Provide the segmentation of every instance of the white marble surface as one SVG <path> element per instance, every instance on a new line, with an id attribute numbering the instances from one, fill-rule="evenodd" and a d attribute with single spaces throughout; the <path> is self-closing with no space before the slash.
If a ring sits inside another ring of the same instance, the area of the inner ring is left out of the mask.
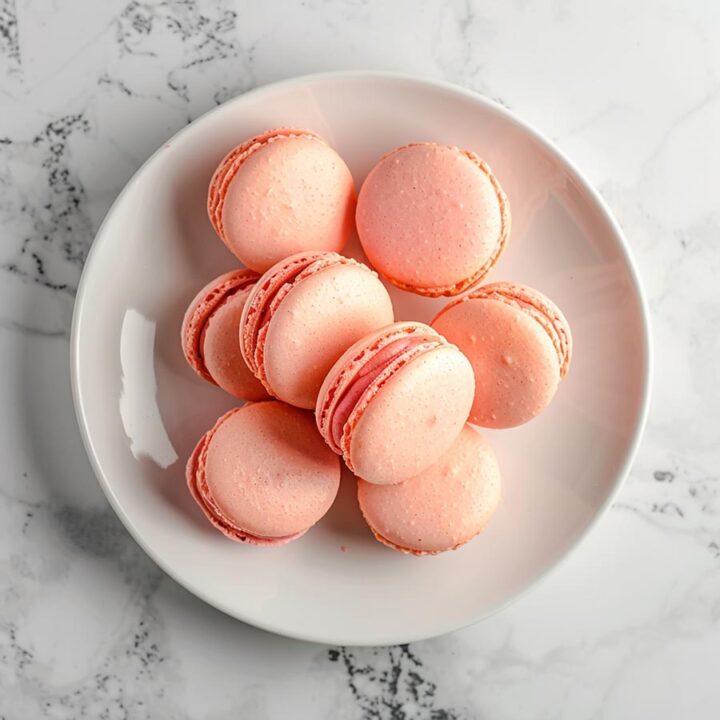
<path id="1" fill-rule="evenodd" d="M 716 1 L 493 2 L 367 1 L 168 0 L 164 2 L 0 0 L 0 459 L 0 718 L 316 718 L 351 719 L 560 718 L 717 718 L 720 714 L 720 366 L 720 211 L 717 206 L 720 183 L 720 10 Z M 581 549 L 538 589 L 504 612 L 479 625 L 433 641 L 386 649 L 332 649 L 274 637 L 243 625 L 206 606 L 163 575 L 128 536 L 106 503 L 88 466 L 75 426 L 68 379 L 68 333 L 75 288 L 95 230 L 116 194 L 150 152 L 183 125 L 222 100 L 261 84 L 301 73 L 344 68 L 388 69 L 453 81 L 497 99 L 548 134 L 581 166 L 613 207 L 636 255 L 652 308 L 656 349 L 656 377 L 650 422 L 633 471 L 611 512 Z"/>

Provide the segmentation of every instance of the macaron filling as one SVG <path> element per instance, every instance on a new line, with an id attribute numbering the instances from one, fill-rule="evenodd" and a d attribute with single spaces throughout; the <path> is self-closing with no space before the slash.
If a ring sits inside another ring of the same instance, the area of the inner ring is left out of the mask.
<path id="1" fill-rule="evenodd" d="M 356 355 L 345 360 L 341 368 L 326 390 L 318 408 L 317 420 L 318 428 L 328 444 L 335 452 L 344 456 L 348 467 L 352 470 L 349 452 L 351 432 L 368 403 L 385 383 L 403 366 L 418 355 L 441 346 L 446 342 L 443 338 L 425 327 L 409 324 L 402 328 L 392 328 L 388 334 L 376 336 L 374 343 L 368 346 L 358 348 Z"/>
<path id="2" fill-rule="evenodd" d="M 241 344 L 243 356 L 251 370 L 261 381 L 267 390 L 272 393 L 264 366 L 264 348 L 267 335 L 273 316 L 284 299 L 303 280 L 330 266 L 358 264 L 353 260 L 332 252 L 307 254 L 278 269 L 274 272 L 269 271 L 262 279 L 262 284 L 258 286 L 248 301 L 247 313 L 241 328 Z"/>
<path id="3" fill-rule="evenodd" d="M 275 141 L 297 138 L 309 139 L 324 143 L 323 139 L 309 131 L 280 128 L 268 131 L 249 140 L 233 149 L 223 160 L 213 176 L 211 182 L 208 203 L 208 213 L 213 227 L 222 240 L 226 242 L 223 220 L 223 211 L 224 201 L 229 186 L 248 157 Z"/>
<path id="4" fill-rule="evenodd" d="M 408 349 L 423 343 L 423 338 L 410 336 L 396 340 L 383 348 L 360 369 L 354 379 L 345 390 L 336 405 L 330 421 L 330 429 L 333 446 L 340 447 L 344 428 L 353 410 L 367 389 L 380 375 L 389 366 Z"/>
<path id="5" fill-rule="evenodd" d="M 306 530 L 286 536 L 276 537 L 261 536 L 244 530 L 225 514 L 214 499 L 207 478 L 205 470 L 207 462 L 208 449 L 214 435 L 221 423 L 242 408 L 235 408 L 222 417 L 211 430 L 206 433 L 196 447 L 188 462 L 187 481 L 190 492 L 210 522 L 219 530 L 228 537 L 238 542 L 248 542 L 258 545 L 277 545 L 292 541 L 303 535 Z"/>
<path id="6" fill-rule="evenodd" d="M 351 471 L 355 473 L 355 467 L 352 458 L 352 440 L 353 432 L 366 409 L 384 385 L 412 360 L 427 352 L 438 349 L 444 345 L 444 340 L 429 340 L 425 337 L 424 341 L 412 344 L 400 353 L 383 368 L 377 374 L 369 384 L 351 410 L 343 427 L 340 445 L 340 451 L 344 458 L 346 464 Z"/>

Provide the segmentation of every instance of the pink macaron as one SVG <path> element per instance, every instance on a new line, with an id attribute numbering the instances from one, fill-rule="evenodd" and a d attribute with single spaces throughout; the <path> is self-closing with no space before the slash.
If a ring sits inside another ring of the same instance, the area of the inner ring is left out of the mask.
<path id="1" fill-rule="evenodd" d="M 475 397 L 470 418 L 472 423 L 491 428 L 507 428 L 520 425 L 534 418 L 549 404 L 556 392 L 560 381 L 567 374 L 572 352 L 572 339 L 569 324 L 557 306 L 537 290 L 513 283 L 501 282 L 480 287 L 445 307 L 432 322 L 432 326 L 460 348 L 472 364 L 476 380 Z"/>
<path id="2" fill-rule="evenodd" d="M 352 176 L 342 158 L 318 135 L 310 131 L 282 128 L 267 131 L 243 143 L 230 151 L 217 168 L 211 180 L 208 198 L 208 213 L 214 229 L 230 250 L 247 266 L 262 273 L 286 256 L 300 251 L 313 249 L 339 251 L 343 248 L 352 230 L 356 197 Z"/>
<path id="3" fill-rule="evenodd" d="M 291 256 L 276 264 L 261 277 L 251 292 L 244 309 L 240 325 L 241 349 L 246 362 L 272 396 L 307 410 L 314 408 L 319 389 L 329 369 L 347 347 L 371 331 L 393 322 L 393 309 L 387 290 L 376 274 L 363 264 L 332 252 L 309 251 Z"/>
<path id="4" fill-rule="evenodd" d="M 259 545 L 280 545 L 298 538 L 325 515 L 336 497 L 340 480 L 340 463 L 319 436 L 309 413 L 276 401 L 247 404 L 227 412 L 200 440 L 187 463 L 187 482 L 192 495 L 211 523 L 231 540 Z"/>
<path id="5" fill-rule="evenodd" d="M 398 148 L 384 156 L 368 175 L 361 189 L 357 203 L 356 220 L 360 240 L 371 265 L 386 279 L 403 289 L 426 296 L 457 295 L 480 281 L 497 261 L 505 246 L 510 228 L 510 212 L 508 200 L 487 164 L 474 153 L 451 146 L 429 143 L 417 143 Z"/>
<path id="6" fill-rule="evenodd" d="M 371 333 L 349 348 L 328 373 L 317 398 L 316 419 L 320 432 L 332 449 L 342 455 L 349 468 L 357 475 L 370 483 L 391 484 L 408 480 L 432 465 L 454 442 L 466 421 L 472 404 L 474 381 L 471 365 L 458 349 L 427 325 L 416 322 L 400 322 Z"/>
<path id="7" fill-rule="evenodd" d="M 455 549 L 472 539 L 484 529 L 499 504 L 501 489 L 501 475 L 495 455 L 489 444 L 476 428 L 466 424 L 453 444 L 435 464 L 408 482 L 387 486 L 375 485 L 362 480 L 358 480 L 358 500 L 363 516 L 377 539 L 395 550 L 416 555 L 429 555 Z"/>
<path id="8" fill-rule="evenodd" d="M 226 273 L 211 281 L 200 291 L 189 305 L 182 324 L 181 342 L 184 355 L 192 369 L 205 380 L 217 385 L 230 394 L 245 400 L 259 400 L 269 397 L 263 386 L 246 365 L 241 353 L 238 332 L 241 315 L 247 298 L 259 275 L 251 270 L 241 269 Z"/>

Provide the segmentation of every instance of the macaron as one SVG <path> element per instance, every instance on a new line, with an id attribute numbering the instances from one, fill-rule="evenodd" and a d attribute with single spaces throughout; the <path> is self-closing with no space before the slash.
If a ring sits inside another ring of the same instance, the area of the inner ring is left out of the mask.
<path id="1" fill-rule="evenodd" d="M 242 311 L 251 289 L 260 276 L 247 268 L 226 273 L 209 282 L 195 297 L 186 311 L 181 330 L 181 342 L 184 355 L 191 368 L 203 379 L 220 387 L 228 393 L 245 400 L 258 400 L 267 398 L 268 394 L 260 382 L 248 368 L 241 354 L 238 331 Z"/>
<path id="2" fill-rule="evenodd" d="M 350 347 L 330 370 L 319 393 L 316 408 L 316 421 L 321 434 L 332 449 L 343 457 L 350 470 L 370 483 L 383 484 L 399 483 L 414 477 L 434 463 L 454 442 L 468 418 L 474 391 L 474 379 L 471 365 L 458 349 L 430 327 L 419 322 L 399 322 L 372 333 Z"/>
<path id="3" fill-rule="evenodd" d="M 297 539 L 326 514 L 336 497 L 340 480 L 340 463 L 318 435 L 311 414 L 276 401 L 245 404 L 224 414 L 200 440 L 187 463 L 187 483 L 192 495 L 210 522 L 231 540 L 259 545 L 279 545 Z"/>
<path id="4" fill-rule="evenodd" d="M 398 148 L 385 155 L 371 171 L 362 186 L 357 203 L 356 222 L 360 241 L 371 264 L 384 278 L 401 288 L 425 296 L 454 296 L 479 282 L 496 263 L 507 242 L 511 218 L 508 200 L 488 165 L 472 152 L 452 146 L 429 143 L 417 143 Z"/>
<path id="5" fill-rule="evenodd" d="M 572 338 L 569 324 L 557 306 L 542 293 L 526 286 L 507 282 L 499 282 L 486 285 L 447 305 L 432 322 L 432 326 L 460 348 L 470 361 L 475 372 L 475 394 L 470 421 L 478 425 L 491 428 L 507 428 L 520 425 L 534 418 L 549 404 L 556 392 L 560 381 L 568 372 L 572 351 Z"/>
<path id="6" fill-rule="evenodd" d="M 499 504 L 501 492 L 501 476 L 496 457 L 490 445 L 477 429 L 470 425 L 465 425 L 455 442 L 435 464 L 408 482 L 387 486 L 377 485 L 358 479 L 358 501 L 363 515 L 377 540 L 394 549 L 415 555 L 430 555 L 458 548 L 479 534 L 486 526 Z"/>
<path id="7" fill-rule="evenodd" d="M 262 382 L 269 394 L 292 405 L 308 409 L 314 408 L 319 389 L 329 369 L 347 347 L 371 331 L 393 322 L 393 309 L 387 290 L 376 274 L 363 264 L 332 252 L 310 251 L 293 255 L 276 264 L 262 276 L 250 293 L 240 323 L 241 351 L 249 368 Z"/>
<path id="8" fill-rule="evenodd" d="M 353 228 L 356 194 L 350 171 L 342 159 L 323 138 L 311 131 L 283 128 L 267 131 L 237 146 L 226 155 L 217 168 L 210 183 L 208 198 L 208 213 L 214 229 L 232 253 L 247 267 L 262 273 L 286 256 L 300 251 L 313 249 L 339 251 L 343 248 Z"/>

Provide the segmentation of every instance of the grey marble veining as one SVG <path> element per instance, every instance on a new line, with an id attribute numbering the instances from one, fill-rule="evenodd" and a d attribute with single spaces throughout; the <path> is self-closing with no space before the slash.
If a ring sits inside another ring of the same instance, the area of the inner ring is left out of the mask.
<path id="1" fill-rule="evenodd" d="M 720 450 L 720 269 L 718 196 L 720 184 L 720 15 L 714 2 L 518 2 L 344 1 L 287 3 L 188 0 L 75 2 L 85 13 L 80 23 L 64 3 L 0 0 L 0 440 L 0 718 L 255 718 L 412 719 L 501 718 L 716 718 L 720 709 Z M 636 463 L 613 509 L 581 549 L 531 595 L 484 623 L 432 641 L 384 649 L 327 648 L 275 637 L 231 620 L 192 597 L 157 569 L 125 532 L 96 485 L 75 428 L 68 378 L 68 337 L 74 294 L 93 235 L 116 194 L 150 153 L 177 130 L 218 103 L 260 84 L 306 72 L 349 68 L 388 69 L 457 82 L 492 97 L 538 126 L 581 166 L 607 199 L 625 229 L 649 295 L 656 349 L 656 377 L 650 422 Z"/>

